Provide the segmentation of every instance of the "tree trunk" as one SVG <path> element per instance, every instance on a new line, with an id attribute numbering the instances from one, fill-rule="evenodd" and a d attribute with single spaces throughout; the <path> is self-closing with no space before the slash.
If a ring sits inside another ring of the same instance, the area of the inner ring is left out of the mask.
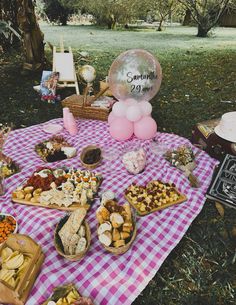
<path id="1" fill-rule="evenodd" d="M 163 19 L 162 17 L 159 22 L 159 25 L 157 31 L 162 31 L 162 27 Z"/>
<path id="2" fill-rule="evenodd" d="M 29 70 L 37 70 L 42 69 L 45 61 L 44 50 L 44 46 L 43 39 L 44 41 L 44 36 L 39 27 L 35 13 L 34 9 L 34 5 L 32 0 L 18 0 L 19 4 L 19 9 L 17 17 L 20 28 L 22 32 L 23 43 L 25 54 L 25 62 L 23 68 Z"/>
<path id="3" fill-rule="evenodd" d="M 108 29 L 112 29 L 112 22 L 110 21 L 108 21 L 107 24 Z"/>
<path id="4" fill-rule="evenodd" d="M 112 30 L 116 28 L 116 22 L 117 24 L 115 16 L 112 14 L 109 16 L 109 19 L 107 23 L 108 27 L 108 29 L 112 29 Z"/>
<path id="5" fill-rule="evenodd" d="M 191 10 L 187 9 L 185 13 L 185 18 L 184 16 L 183 24 L 181 25 L 186 26 L 191 24 Z"/>
<path id="6" fill-rule="evenodd" d="M 116 27 L 116 23 L 115 19 L 112 23 L 111 29 L 114 30 Z"/>
<path id="7" fill-rule="evenodd" d="M 207 36 L 209 29 L 207 29 L 203 27 L 200 25 L 198 25 L 198 30 L 197 37 L 207 37 Z"/>
<path id="8" fill-rule="evenodd" d="M 66 26 L 67 24 L 68 15 L 65 15 L 60 18 L 60 22 L 62 26 Z"/>
<path id="9" fill-rule="evenodd" d="M 168 19 L 170 23 L 171 27 L 172 25 L 172 11 L 170 8 L 168 15 Z"/>

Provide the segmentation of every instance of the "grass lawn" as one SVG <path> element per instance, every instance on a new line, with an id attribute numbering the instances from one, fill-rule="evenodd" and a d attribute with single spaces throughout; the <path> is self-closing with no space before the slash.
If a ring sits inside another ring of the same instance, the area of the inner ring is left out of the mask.
<path id="1" fill-rule="evenodd" d="M 78 61 L 78 52 L 83 51 L 89 52 L 90 63 L 97 69 L 97 82 L 105 77 L 112 62 L 120 52 L 133 48 L 144 48 L 157 56 L 163 69 L 163 80 L 160 91 L 153 100 L 153 115 L 159 126 L 159 130 L 173 132 L 186 137 L 190 137 L 192 128 L 196 122 L 221 116 L 226 111 L 236 111 L 236 29 L 219 28 L 214 30 L 210 38 L 195 38 L 196 28 L 180 27 L 166 28 L 162 33 L 154 30 L 111 31 L 93 26 L 50 26 L 42 24 L 41 28 L 45 35 L 45 40 L 53 44 L 59 44 L 60 35 L 63 35 L 65 45 L 73 48 L 77 65 L 84 63 Z M 158 305 L 224 305 L 236 304 L 236 211 L 226 208 L 224 217 L 220 216 L 213 204 L 207 202 L 203 209 L 179 244 L 166 260 L 159 271 L 143 292 L 133 304 Z M 13 122 L 16 127 L 28 126 L 61 116 L 61 105 L 44 104 L 31 87 L 40 81 L 40 74 L 26 75 L 21 75 L 21 57 L 14 53 L 1 55 L 0 62 L 0 108 L 0 122 Z M 63 90 L 62 97 L 73 93 L 73 91 Z M 47 47 L 47 56 L 51 60 L 51 52 Z"/>

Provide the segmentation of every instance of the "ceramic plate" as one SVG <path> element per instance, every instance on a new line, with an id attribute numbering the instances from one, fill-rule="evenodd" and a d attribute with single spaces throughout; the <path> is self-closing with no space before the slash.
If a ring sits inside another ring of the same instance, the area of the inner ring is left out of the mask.
<path id="1" fill-rule="evenodd" d="M 54 134 L 58 133 L 63 130 L 63 127 L 61 125 L 57 124 L 49 124 L 43 127 L 43 131 L 47 133 Z"/>

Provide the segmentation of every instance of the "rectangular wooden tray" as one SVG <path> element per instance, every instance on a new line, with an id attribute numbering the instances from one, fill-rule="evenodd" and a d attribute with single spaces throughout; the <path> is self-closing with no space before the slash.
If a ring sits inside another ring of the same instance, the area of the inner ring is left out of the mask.
<path id="1" fill-rule="evenodd" d="M 63 206 L 59 206 L 55 204 L 48 205 L 48 204 L 37 203 L 33 203 L 33 202 L 22 199 L 12 198 L 12 201 L 15 203 L 17 203 L 25 205 L 40 207 L 44 207 L 45 208 L 61 210 L 66 211 L 73 211 L 82 206 L 81 205 L 80 203 L 74 203 L 71 205 L 67 207 Z M 88 203 L 87 205 L 83 205 L 84 208 L 88 210 L 90 207 L 90 205 Z"/>
<path id="2" fill-rule="evenodd" d="M 45 142 L 49 141 L 53 136 L 52 136 L 47 140 L 45 140 L 40 142 L 35 145 L 34 150 L 38 157 L 45 162 L 48 163 L 58 162 L 59 161 L 71 159 L 77 156 L 77 148 L 76 150 L 76 154 L 72 157 L 67 157 L 63 159 L 54 161 L 47 161 L 46 157 L 44 157 L 40 156 L 40 155 L 37 150 L 37 146 L 44 143 Z M 68 143 L 68 147 L 72 147 L 74 148 L 76 147 L 72 146 Z M 64 138 L 64 137 L 62 138 L 66 141 Z"/>
<path id="3" fill-rule="evenodd" d="M 78 291 L 74 285 L 75 284 L 67 284 L 69 285 L 65 285 L 59 286 L 53 289 L 53 292 L 58 289 L 61 288 L 68 288 L 68 292 L 69 290 L 70 287 L 72 292 L 73 289 L 76 289 L 76 290 L 81 297 L 82 297 L 79 293 Z M 50 297 L 45 301 L 40 305 L 47 305 L 48 303 L 48 302 L 52 301 L 52 296 Z"/>
<path id="4" fill-rule="evenodd" d="M 166 204 L 163 204 L 163 205 L 156 208 L 148 212 L 143 212 L 139 211 L 135 205 L 133 204 L 132 200 L 131 200 L 125 195 L 126 200 L 128 201 L 137 212 L 138 215 L 141 216 L 145 216 L 152 213 L 169 207 L 175 205 L 182 203 L 187 200 L 187 196 L 183 194 L 181 194 L 175 187 L 175 190 L 178 194 L 180 197 L 180 199 L 174 202 Z"/>
<path id="5" fill-rule="evenodd" d="M 15 203 L 32 206 L 38 207 L 42 207 L 51 209 L 55 209 L 65 211 L 73 211 L 80 207 L 82 207 L 80 203 L 78 202 L 74 203 L 71 205 L 67 207 L 63 206 L 59 206 L 55 204 L 47 205 L 49 204 L 38 203 L 34 203 L 30 201 L 28 201 L 24 199 L 20 199 L 14 198 L 12 197 L 11 199 L 13 203 Z M 91 201 L 91 205 L 95 197 L 98 192 L 100 186 L 103 180 L 102 176 L 98 184 L 97 191 L 95 195 Z M 90 204 L 83 205 L 83 207 L 87 210 L 89 210 L 90 206 L 91 206 Z"/>

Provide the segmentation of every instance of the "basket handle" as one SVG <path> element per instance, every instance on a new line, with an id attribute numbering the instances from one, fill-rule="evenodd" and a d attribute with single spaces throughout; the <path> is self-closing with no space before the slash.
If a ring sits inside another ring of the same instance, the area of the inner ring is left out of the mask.
<path id="1" fill-rule="evenodd" d="M 106 87 L 98 92 L 91 100 L 91 104 L 93 102 L 97 99 L 109 89 L 109 86 Z"/>
<path id="2" fill-rule="evenodd" d="M 87 103 L 87 96 L 90 86 L 89 84 L 88 84 L 85 89 L 83 97 L 83 100 L 82 107 L 85 107 Z"/>

